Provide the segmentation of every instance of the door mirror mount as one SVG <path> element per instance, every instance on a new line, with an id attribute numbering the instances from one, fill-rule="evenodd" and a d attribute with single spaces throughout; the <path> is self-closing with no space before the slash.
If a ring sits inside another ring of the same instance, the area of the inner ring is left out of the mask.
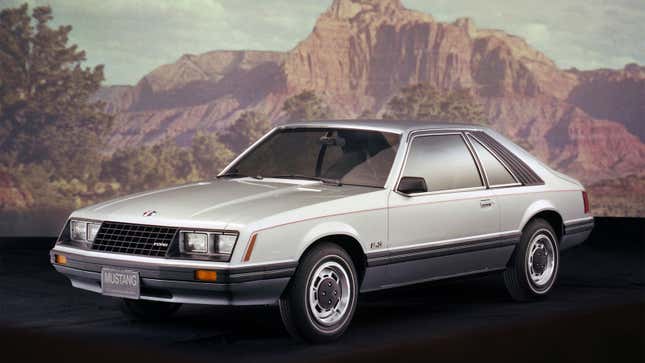
<path id="1" fill-rule="evenodd" d="M 425 179 L 421 177 L 415 177 L 405 176 L 400 179 L 398 186 L 397 191 L 403 194 L 408 195 L 418 193 L 423 193 L 428 191 L 427 185 Z"/>

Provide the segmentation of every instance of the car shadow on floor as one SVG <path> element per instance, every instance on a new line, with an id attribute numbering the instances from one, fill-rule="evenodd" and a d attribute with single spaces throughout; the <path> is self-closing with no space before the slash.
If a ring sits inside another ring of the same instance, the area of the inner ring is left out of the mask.
<path id="1" fill-rule="evenodd" d="M 438 314 L 459 314 L 465 310 L 472 310 L 473 307 L 494 306 L 511 302 L 498 275 L 488 276 L 421 284 L 360 295 L 355 317 L 350 330 L 362 327 L 386 327 L 397 321 L 422 320 L 429 319 Z M 289 338 L 282 325 L 278 308 L 273 306 L 225 307 L 194 305 L 185 305 L 177 314 L 163 322 L 131 322 L 127 323 L 141 328 L 190 330 L 193 334 L 180 343 L 197 342 L 214 344 L 261 339 Z"/>

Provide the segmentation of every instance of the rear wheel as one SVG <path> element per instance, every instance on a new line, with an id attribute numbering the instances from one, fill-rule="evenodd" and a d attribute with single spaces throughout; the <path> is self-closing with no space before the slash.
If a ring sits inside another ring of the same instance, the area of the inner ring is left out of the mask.
<path id="1" fill-rule="evenodd" d="M 160 321 L 172 315 L 178 311 L 182 304 L 143 300 L 121 299 L 121 310 L 125 316 L 133 320 L 144 321 Z"/>
<path id="2" fill-rule="evenodd" d="M 352 319 L 356 306 L 358 289 L 356 271 L 351 259 L 345 250 L 332 243 L 326 243 L 315 247 L 302 260 L 293 278 L 279 302 L 280 312 L 287 331 L 294 337 L 301 338 L 314 343 L 322 343 L 336 340 L 344 333 Z"/>
<path id="3" fill-rule="evenodd" d="M 559 253 L 557 237 L 551 225 L 543 219 L 535 219 L 526 226 L 522 234 L 521 239 L 508 267 L 504 273 L 504 280 L 508 291 L 512 298 L 518 301 L 530 301 L 545 296 L 549 293 L 556 281 L 559 268 Z"/>

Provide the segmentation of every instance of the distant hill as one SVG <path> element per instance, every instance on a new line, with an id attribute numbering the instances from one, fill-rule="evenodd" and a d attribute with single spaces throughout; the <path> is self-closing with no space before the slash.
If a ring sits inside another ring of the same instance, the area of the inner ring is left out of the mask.
<path id="1" fill-rule="evenodd" d="M 530 147 L 530 151 L 557 169 L 571 174 L 587 183 L 595 183 L 608 178 L 621 178 L 641 184 L 643 179 L 630 177 L 645 169 L 645 72 L 643 67 L 632 64 L 620 70 L 603 70 L 584 71 L 559 69 L 551 59 L 533 48 L 523 39 L 500 30 L 478 29 L 470 18 L 461 18 L 452 23 L 437 22 L 431 15 L 404 8 L 399 0 L 335 0 L 328 10 L 320 16 L 309 36 L 287 52 L 243 51 L 214 51 L 198 55 L 184 55 L 175 63 L 161 66 L 143 77 L 136 85 L 105 88 L 96 96 L 108 103 L 108 110 L 116 114 L 116 127 L 110 143 L 113 148 L 129 145 L 152 144 L 167 138 L 175 139 L 179 144 L 188 144 L 197 130 L 217 131 L 227 126 L 245 110 L 258 110 L 270 116 L 272 122 L 280 122 L 284 117 L 281 108 L 285 99 L 304 90 L 315 90 L 334 110 L 337 117 L 353 118 L 367 110 L 378 114 L 392 95 L 404 85 L 426 81 L 443 90 L 465 87 L 473 89 L 495 128 Z M 604 191 L 614 184 L 603 184 Z"/>

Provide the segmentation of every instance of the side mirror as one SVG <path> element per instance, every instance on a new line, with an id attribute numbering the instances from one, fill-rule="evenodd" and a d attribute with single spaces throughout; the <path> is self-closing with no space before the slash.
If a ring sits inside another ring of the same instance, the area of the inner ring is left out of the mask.
<path id="1" fill-rule="evenodd" d="M 411 177 L 405 176 L 400 179 L 397 191 L 398 191 L 404 194 L 410 194 L 427 192 L 428 191 L 426 183 L 424 178 L 420 177 Z"/>

